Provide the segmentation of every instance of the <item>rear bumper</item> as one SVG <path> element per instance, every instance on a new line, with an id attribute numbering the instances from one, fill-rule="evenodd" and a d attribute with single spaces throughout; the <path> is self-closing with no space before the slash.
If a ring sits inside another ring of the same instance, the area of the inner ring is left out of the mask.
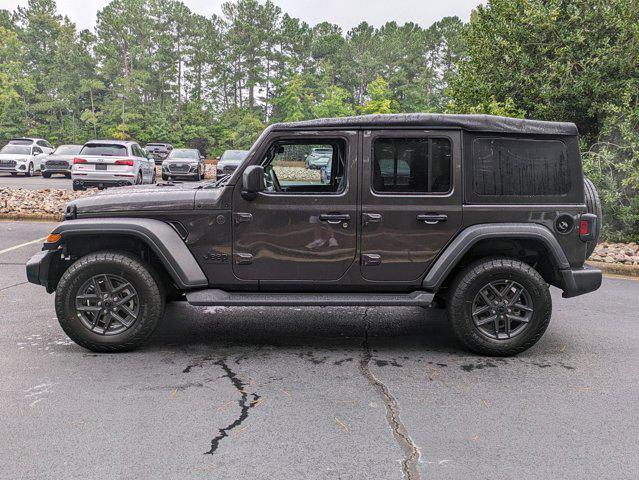
<path id="1" fill-rule="evenodd" d="M 26 270 L 27 280 L 31 283 L 44 286 L 48 288 L 50 266 L 55 254 L 59 253 L 55 251 L 41 251 L 32 256 L 26 264 Z"/>
<path id="2" fill-rule="evenodd" d="M 563 286 L 563 298 L 569 298 L 592 292 L 596 290 L 601 286 L 602 280 L 602 274 L 601 270 L 588 266 L 584 266 L 583 268 L 575 269 L 560 270 Z"/>
<path id="3" fill-rule="evenodd" d="M 73 186 L 80 188 L 89 188 L 94 187 L 101 188 L 116 187 L 133 185 L 135 183 L 133 178 L 129 179 L 125 178 L 109 180 L 106 179 L 102 180 L 75 178 L 73 180 Z"/>

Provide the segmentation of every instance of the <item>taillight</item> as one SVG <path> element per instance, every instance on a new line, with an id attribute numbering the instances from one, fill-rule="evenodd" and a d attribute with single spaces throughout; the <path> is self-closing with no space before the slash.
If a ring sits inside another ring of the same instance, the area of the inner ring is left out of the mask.
<path id="1" fill-rule="evenodd" d="M 596 234 L 597 224 L 597 219 L 596 215 L 587 213 L 589 214 L 582 214 L 579 218 L 579 239 L 585 242 L 589 241 L 594 240 Z"/>
<path id="2" fill-rule="evenodd" d="M 589 222 L 586 220 L 581 220 L 580 222 L 580 226 L 579 231 L 580 235 L 588 235 L 589 231 Z"/>
<path id="3" fill-rule="evenodd" d="M 134 164 L 134 160 L 128 159 L 124 160 L 116 160 L 115 163 L 117 165 L 122 165 L 133 166 Z"/>
<path id="4" fill-rule="evenodd" d="M 82 158 L 76 157 L 73 159 L 73 163 L 76 164 L 86 164 L 87 162 L 87 160 Z"/>

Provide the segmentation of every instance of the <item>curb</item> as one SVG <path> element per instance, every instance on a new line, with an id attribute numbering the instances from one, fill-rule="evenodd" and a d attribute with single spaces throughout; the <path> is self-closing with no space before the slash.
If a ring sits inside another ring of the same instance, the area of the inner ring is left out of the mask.
<path id="1" fill-rule="evenodd" d="M 32 214 L 24 213 L 14 214 L 4 213 L 0 213 L 0 220 L 33 221 L 53 221 L 58 222 L 62 221 L 63 214 Z"/>
<path id="2" fill-rule="evenodd" d="M 597 261 L 588 261 L 587 264 L 593 267 L 600 269 L 603 273 L 608 274 L 618 275 L 630 277 L 639 277 L 639 265 L 630 265 L 615 263 L 609 263 Z"/>

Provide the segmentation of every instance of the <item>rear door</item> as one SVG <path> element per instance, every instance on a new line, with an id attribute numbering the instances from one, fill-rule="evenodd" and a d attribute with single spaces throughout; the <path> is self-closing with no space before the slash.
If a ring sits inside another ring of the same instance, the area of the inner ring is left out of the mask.
<path id="1" fill-rule="evenodd" d="M 361 273 L 365 279 L 373 281 L 418 281 L 425 273 L 439 252 L 451 239 L 462 224 L 461 148 L 459 131 L 397 130 L 371 130 L 364 132 L 362 143 L 362 195 Z"/>

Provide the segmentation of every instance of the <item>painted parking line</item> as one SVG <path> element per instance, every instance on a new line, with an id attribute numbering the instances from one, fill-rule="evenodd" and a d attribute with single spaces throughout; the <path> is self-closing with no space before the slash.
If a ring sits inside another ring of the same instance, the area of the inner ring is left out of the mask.
<path id="1" fill-rule="evenodd" d="M 0 249 L 0 254 L 8 253 L 9 252 L 26 246 L 41 242 L 42 242 L 48 237 L 43 237 L 38 239 L 27 242 L 14 246 L 1 250 Z"/>

